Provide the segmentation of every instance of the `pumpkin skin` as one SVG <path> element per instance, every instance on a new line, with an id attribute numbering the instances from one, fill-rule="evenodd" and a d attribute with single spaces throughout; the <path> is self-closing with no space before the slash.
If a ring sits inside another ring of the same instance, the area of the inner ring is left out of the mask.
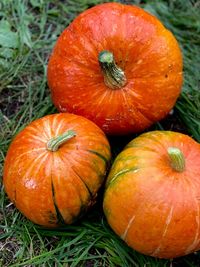
<path id="1" fill-rule="evenodd" d="M 173 258 L 186 255 L 200 249 L 200 145 L 187 135 L 168 131 L 155 131 L 143 134 L 130 142 L 122 152 L 118 155 L 113 164 L 107 180 L 103 205 L 105 214 L 108 222 L 112 229 L 131 247 L 137 251 L 144 254 L 160 258 Z M 181 172 L 175 171 L 171 166 L 167 150 L 170 147 L 175 147 L 181 150 L 185 158 L 185 170 Z"/>
<path id="2" fill-rule="evenodd" d="M 3 182 L 7 193 L 10 199 L 23 214 L 29 219 L 35 223 L 47 227 L 56 227 L 63 223 L 70 224 L 86 212 L 88 208 L 94 203 L 98 190 L 102 183 L 106 173 L 107 165 L 111 157 L 109 144 L 103 132 L 92 122 L 80 116 L 71 114 L 55 114 L 46 116 L 33 122 L 18 134 L 10 146 L 6 156 L 4 168 Z M 75 131 L 76 135 L 59 147 L 57 151 L 51 151 L 47 150 L 47 143 L 52 137 L 56 137 L 64 133 L 69 130 Z"/>
<path id="3" fill-rule="evenodd" d="M 158 19 L 136 6 L 125 5 L 118 3 L 105 3 L 87 10 L 79 15 L 62 33 L 58 39 L 49 60 L 48 67 L 48 84 L 50 88 L 53 102 L 60 112 L 69 112 L 79 114 L 95 122 L 105 133 L 116 135 L 142 131 L 157 121 L 165 117 L 173 107 L 180 93 L 182 84 L 182 57 L 180 49 L 176 40 L 172 33 L 165 28 Z M 104 75 L 98 59 L 99 53 L 106 50 L 113 53 L 116 63 L 126 75 L 126 84 L 120 88 L 111 88 L 106 85 L 104 81 Z"/>

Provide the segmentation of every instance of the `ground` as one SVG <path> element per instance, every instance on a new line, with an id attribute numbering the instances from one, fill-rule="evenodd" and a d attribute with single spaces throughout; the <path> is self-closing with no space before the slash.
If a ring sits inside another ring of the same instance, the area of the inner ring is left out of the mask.
<path id="1" fill-rule="evenodd" d="M 30 122 L 35 119 L 57 111 L 51 102 L 49 91 L 46 81 L 46 68 L 49 54 L 57 38 L 63 29 L 82 11 L 96 4 L 107 1 L 95 0 L 65 0 L 61 1 L 39 0 L 10 0 L 0 0 L 0 7 L 0 176 L 2 177 L 3 164 L 7 149 L 13 137 Z M 21 215 L 10 202 L 5 194 L 2 185 L 0 199 L 0 266 L 112 266 L 162 267 L 167 266 L 179 267 L 190 266 L 196 267 L 200 265 L 200 254 L 196 253 L 182 258 L 171 260 L 160 260 L 144 256 L 127 247 L 112 231 L 107 224 L 103 214 L 101 205 L 102 193 L 101 191 L 96 205 L 82 220 L 71 226 L 67 226 L 53 231 L 34 225 Z M 190 0 L 147 1 L 132 0 L 120 2 L 139 5 L 158 17 L 175 35 L 179 42 L 184 56 L 184 84 L 182 92 L 172 113 L 164 120 L 155 125 L 150 129 L 160 129 L 180 131 L 188 134 L 200 142 L 200 80 L 199 76 L 200 62 L 200 1 Z M 133 136 L 110 138 L 114 158 L 123 147 Z"/>

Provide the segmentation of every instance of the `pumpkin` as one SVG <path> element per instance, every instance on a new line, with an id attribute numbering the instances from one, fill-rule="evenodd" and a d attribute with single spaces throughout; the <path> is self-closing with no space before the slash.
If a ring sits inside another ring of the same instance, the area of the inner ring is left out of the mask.
<path id="1" fill-rule="evenodd" d="M 176 40 L 172 33 L 163 26 L 159 20 L 139 7 L 117 3 L 104 3 L 91 8 L 80 14 L 62 33 L 56 43 L 48 63 L 48 82 L 54 104 L 60 112 L 70 112 L 84 116 L 95 122 L 105 133 L 113 135 L 126 134 L 143 130 L 167 115 L 174 105 L 180 93 L 182 82 L 182 58 L 180 49 Z"/>
<path id="2" fill-rule="evenodd" d="M 49 115 L 34 121 L 18 134 L 10 146 L 5 160 L 3 180 L 6 191 L 10 199 L 23 214 L 29 219 L 35 223 L 47 227 L 56 227 L 64 223 L 69 225 L 86 212 L 89 207 L 94 203 L 98 190 L 104 179 L 108 163 L 110 159 L 110 146 L 102 130 L 89 120 L 80 116 L 65 113 Z"/>
<path id="3" fill-rule="evenodd" d="M 123 151 L 118 155 L 113 164 L 107 180 L 103 206 L 106 217 L 110 226 L 128 245 L 137 251 L 144 254 L 160 258 L 172 258 L 185 255 L 200 249 L 200 145 L 189 136 L 179 133 L 168 131 L 153 131 L 141 135 L 129 143 Z"/>

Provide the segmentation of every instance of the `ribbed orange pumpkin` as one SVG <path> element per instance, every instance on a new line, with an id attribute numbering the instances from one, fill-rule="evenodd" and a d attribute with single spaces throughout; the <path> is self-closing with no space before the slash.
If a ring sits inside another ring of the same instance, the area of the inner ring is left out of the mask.
<path id="1" fill-rule="evenodd" d="M 103 132 L 93 123 L 85 118 L 75 115 L 74 114 L 55 114 L 44 117 L 33 122 L 18 134 L 10 146 L 5 161 L 3 180 L 6 191 L 10 199 L 23 214 L 35 223 L 48 227 L 55 227 L 63 223 L 69 224 L 73 222 L 84 213 L 94 203 L 98 190 L 104 179 L 106 172 L 107 165 L 110 159 L 110 146 Z"/>
<path id="2" fill-rule="evenodd" d="M 104 211 L 111 228 L 132 248 L 142 253 L 156 257 L 163 258 L 172 258 L 185 255 L 200 249 L 200 145 L 187 135 L 168 131 L 153 131 L 142 135 L 131 141 L 115 160 L 109 175 L 104 200 Z"/>
<path id="3" fill-rule="evenodd" d="M 94 7 L 80 14 L 63 32 L 57 41 L 48 64 L 48 83 L 51 90 L 52 100 L 60 112 L 70 112 L 82 115 L 93 121 L 109 134 L 124 134 L 141 131 L 166 116 L 173 106 L 180 92 L 182 83 L 182 56 L 177 42 L 172 33 L 165 28 L 158 19 L 138 7 L 116 3 L 105 3 Z"/>

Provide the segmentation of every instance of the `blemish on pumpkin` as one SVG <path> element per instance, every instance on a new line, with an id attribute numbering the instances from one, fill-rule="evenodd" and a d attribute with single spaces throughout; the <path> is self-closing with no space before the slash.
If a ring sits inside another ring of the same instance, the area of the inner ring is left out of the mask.
<path id="1" fill-rule="evenodd" d="M 170 64 L 168 66 L 170 71 L 171 69 L 172 71 L 173 66 L 174 65 Z"/>
<path id="2" fill-rule="evenodd" d="M 132 224 L 135 219 L 136 215 L 135 217 L 135 214 L 134 214 L 129 221 L 126 228 L 125 229 L 124 233 L 121 235 L 121 238 L 125 241 L 127 235 L 130 228 Z"/>
<path id="3" fill-rule="evenodd" d="M 32 179 L 26 179 L 24 183 L 25 187 L 29 189 L 35 189 L 37 185 L 36 182 Z"/>
<path id="4" fill-rule="evenodd" d="M 136 64 L 138 65 L 142 63 L 144 61 L 141 59 L 137 61 Z"/>

